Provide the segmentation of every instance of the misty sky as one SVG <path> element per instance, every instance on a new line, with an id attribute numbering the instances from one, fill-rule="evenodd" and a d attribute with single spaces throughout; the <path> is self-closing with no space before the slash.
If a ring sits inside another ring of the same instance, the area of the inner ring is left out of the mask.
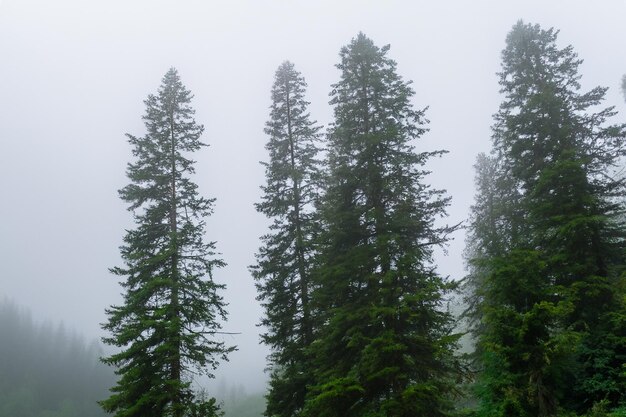
<path id="1" fill-rule="evenodd" d="M 267 349 L 259 345 L 257 324 L 262 311 L 256 299 L 253 281 L 248 270 L 268 222 L 254 210 L 253 203 L 258 201 L 265 173 L 257 161 L 266 159 L 264 125 L 269 116 L 270 92 L 275 70 L 281 62 L 289 58 L 306 79 L 312 117 L 327 126 L 333 118 L 328 99 L 331 84 L 338 80 L 338 51 L 361 30 L 379 46 L 391 44 L 389 56 L 397 61 L 399 74 L 413 82 L 415 108 L 429 107 L 430 130 L 418 144 L 418 150 L 448 149 L 451 153 L 428 165 L 434 171 L 429 180 L 453 196 L 449 222 L 464 221 L 473 197 L 473 165 L 476 153 L 489 150 L 491 117 L 501 101 L 496 75 L 506 35 L 517 19 L 560 29 L 560 45 L 571 44 L 585 61 L 581 68 L 583 89 L 600 85 L 610 87 L 605 105 L 615 105 L 620 113 L 614 122 L 626 122 L 626 107 L 618 86 L 626 68 L 626 1 L 382 1 L 293 1 L 281 0 L 217 1 L 174 1 L 0 0 L 0 294 L 32 310 L 35 319 L 61 321 L 91 338 L 103 336 L 98 323 L 105 321 L 104 308 L 120 302 L 120 288 L 108 268 L 120 264 L 119 250 L 125 228 L 132 227 L 132 218 L 116 191 L 127 183 L 125 168 L 131 157 L 124 133 L 143 135 L 144 98 L 156 92 L 164 73 L 172 66 L 177 68 L 184 84 L 195 94 L 196 120 L 206 128 L 203 140 L 211 145 L 197 153 L 197 181 L 202 195 L 217 198 L 215 214 L 208 220 L 207 239 L 215 241 L 228 266 L 216 272 L 216 280 L 227 284 L 230 319 L 224 330 L 243 333 L 226 339 L 240 348 L 218 372 L 232 383 L 242 383 L 250 390 L 261 389 Z M 463 232 L 458 232 L 447 256 L 438 254 L 439 272 L 457 279 L 463 277 Z"/>

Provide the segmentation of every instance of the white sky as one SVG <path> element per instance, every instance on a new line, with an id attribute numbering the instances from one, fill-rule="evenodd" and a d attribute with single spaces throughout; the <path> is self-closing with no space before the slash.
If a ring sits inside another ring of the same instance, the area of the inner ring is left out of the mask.
<path id="1" fill-rule="evenodd" d="M 391 44 L 390 56 L 397 61 L 400 74 L 414 82 L 416 108 L 429 107 L 430 131 L 418 145 L 420 150 L 447 149 L 451 153 L 431 164 L 433 185 L 446 189 L 453 198 L 449 222 L 463 221 L 473 198 L 473 164 L 476 153 L 489 150 L 491 117 L 500 103 L 496 74 L 506 35 L 517 19 L 561 29 L 560 44 L 571 44 L 585 61 L 582 67 L 583 87 L 610 86 L 606 102 L 621 111 L 615 122 L 626 120 L 624 102 L 618 87 L 626 68 L 626 1 L 528 1 L 277 1 L 173 1 L 0 0 L 0 293 L 31 309 L 36 319 L 61 321 L 91 337 L 102 336 L 98 323 L 105 321 L 104 308 L 120 301 L 120 288 L 107 269 L 120 263 L 118 250 L 125 228 L 132 226 L 131 216 L 116 194 L 127 182 L 124 171 L 131 154 L 124 133 L 143 135 L 144 98 L 157 90 L 162 76 L 171 65 L 178 69 L 184 84 L 194 93 L 197 121 L 206 125 L 204 140 L 212 146 L 197 155 L 197 179 L 202 195 L 217 198 L 215 215 L 209 220 L 208 239 L 215 240 L 229 266 L 217 272 L 216 279 L 227 284 L 230 320 L 225 329 L 243 334 L 227 339 L 240 348 L 218 372 L 232 383 L 243 383 L 250 391 L 261 388 L 267 350 L 258 344 L 258 323 L 261 311 L 247 266 L 253 263 L 259 236 L 266 231 L 267 221 L 252 208 L 264 179 L 259 160 L 265 159 L 263 126 L 269 115 L 270 90 L 276 68 L 285 59 L 291 60 L 309 83 L 308 97 L 313 118 L 327 126 L 333 113 L 327 102 L 331 83 L 338 81 L 338 51 L 361 30 L 378 45 Z M 464 274 L 462 259 L 463 234 L 458 233 L 446 256 L 438 256 L 439 271 L 458 279 Z"/>

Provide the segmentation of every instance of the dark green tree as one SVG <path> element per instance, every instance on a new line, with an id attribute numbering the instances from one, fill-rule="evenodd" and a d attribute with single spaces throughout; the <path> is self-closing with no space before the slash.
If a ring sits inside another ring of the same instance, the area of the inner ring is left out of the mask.
<path id="1" fill-rule="evenodd" d="M 426 130 L 423 110 L 415 111 L 410 101 L 415 92 L 396 72 L 396 63 L 387 56 L 389 46 L 380 48 L 361 33 L 340 51 L 341 80 L 333 86 L 330 103 L 334 106 L 335 123 L 330 129 L 328 146 L 329 170 L 321 211 L 324 227 L 320 241 L 321 251 L 313 300 L 321 324 L 318 338 L 310 346 L 316 369 L 316 382 L 308 394 L 304 416 L 441 416 L 447 414 L 454 365 L 453 350 L 458 338 L 451 333 L 452 317 L 446 310 L 444 294 L 452 286 L 436 273 L 432 260 L 433 248 L 443 245 L 454 227 L 435 227 L 435 219 L 442 217 L 449 201 L 442 191 L 432 189 L 424 183 L 426 160 L 443 152 L 415 152 L 414 143 Z"/>
<path id="2" fill-rule="evenodd" d="M 191 377 L 195 372 L 208 373 L 233 349 L 213 337 L 220 329 L 219 320 L 226 317 L 225 305 L 218 292 L 225 286 L 216 284 L 212 277 L 213 270 L 225 263 L 216 257 L 214 242 L 204 242 L 205 219 L 212 211 L 213 200 L 198 196 L 197 185 L 191 180 L 195 162 L 188 155 L 206 145 L 199 141 L 204 127 L 196 123 L 190 102 L 193 96 L 182 84 L 176 70 L 172 68 L 165 75 L 157 95 L 148 95 L 144 120 L 147 132 L 143 137 L 128 136 L 135 161 L 128 164 L 127 173 L 131 183 L 119 191 L 134 216 L 136 228 L 127 232 L 120 252 L 126 266 L 111 269 L 112 274 L 126 278 L 121 284 L 124 290 L 123 304 L 107 309 L 108 321 L 102 327 L 112 335 L 103 339 L 108 344 L 120 348 L 119 352 L 103 359 L 105 363 L 115 366 L 120 377 L 109 398 L 101 402 L 102 408 L 119 416 L 186 416 L 203 407 L 198 404 L 190 387 Z"/>
<path id="3" fill-rule="evenodd" d="M 250 269 L 257 282 L 258 297 L 265 309 L 265 316 L 261 322 L 267 330 L 262 336 L 262 341 L 273 349 L 269 358 L 272 371 L 266 411 L 266 416 L 296 416 L 303 406 L 307 385 L 311 383 L 310 364 L 305 353 L 314 336 L 313 318 L 310 304 L 311 292 L 311 270 L 315 253 L 313 242 L 317 227 L 314 205 L 319 191 L 319 163 L 316 157 L 318 152 L 319 128 L 310 118 L 305 97 L 306 82 L 291 62 L 283 62 L 276 72 L 272 93 L 271 113 L 265 131 L 269 138 L 266 148 L 269 153 L 269 162 L 264 164 L 266 168 L 266 184 L 263 188 L 262 202 L 256 205 L 257 210 L 273 221 L 270 233 L 262 237 L 263 244 L 257 256 L 258 263 Z"/>
<path id="4" fill-rule="evenodd" d="M 523 214 L 520 210 L 520 204 L 521 194 L 515 181 L 506 171 L 507 166 L 498 158 L 480 153 L 474 166 L 476 173 L 475 180 L 476 196 L 475 203 L 471 206 L 466 237 L 466 247 L 464 255 L 469 267 L 469 273 L 464 280 L 463 289 L 467 308 L 462 318 L 466 320 L 469 329 L 475 336 L 481 331 L 483 323 L 483 310 L 479 307 L 484 300 L 483 288 L 486 280 L 492 270 L 491 260 L 496 257 L 505 255 L 515 244 L 519 240 L 524 221 Z M 480 356 L 480 351 L 476 350 L 475 355 L 471 358 L 474 363 Z"/>
<path id="5" fill-rule="evenodd" d="M 621 400 L 625 389 L 621 366 L 625 358 L 623 282 L 624 240 L 622 208 L 617 199 L 624 191 L 624 181 L 613 174 L 623 152 L 624 126 L 607 126 L 607 120 L 616 113 L 610 108 L 592 112 L 602 102 L 606 89 L 598 87 L 586 93 L 580 93 L 578 68 L 582 62 L 570 46 L 561 49 L 556 45 L 557 31 L 518 22 L 507 37 L 499 83 L 505 98 L 495 118 L 493 139 L 492 180 L 483 188 L 485 174 L 479 170 L 477 203 L 473 208 L 469 253 L 472 314 L 481 321 L 474 329 L 483 370 L 478 384 L 483 416 L 554 416 L 560 408 L 572 411 L 585 411 L 598 401 L 606 399 L 614 406 Z"/>

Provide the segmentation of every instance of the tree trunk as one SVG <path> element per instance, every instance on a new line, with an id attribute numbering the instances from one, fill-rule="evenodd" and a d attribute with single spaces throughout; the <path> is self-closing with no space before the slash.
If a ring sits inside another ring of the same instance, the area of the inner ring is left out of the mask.
<path id="1" fill-rule="evenodd" d="M 178 325 L 180 312 L 179 307 L 178 247 L 177 240 L 177 209 L 176 186 L 176 141 L 174 131 L 175 124 L 173 114 L 170 112 L 171 154 L 171 203 L 169 217 L 172 249 L 171 262 L 171 278 L 172 282 L 170 303 L 171 315 L 170 320 L 176 322 L 176 326 L 170 335 L 171 340 L 165 342 L 173 345 L 170 361 L 170 379 L 177 382 L 173 385 L 171 398 L 174 417 L 182 417 L 183 413 L 180 388 L 181 378 L 181 360 L 180 329 Z"/>
<path id="2" fill-rule="evenodd" d="M 299 181 L 295 174 L 296 170 L 295 155 L 295 141 L 293 136 L 292 127 L 290 97 L 290 87 L 288 79 L 286 85 L 287 122 L 289 145 L 292 174 L 293 190 L 294 200 L 293 204 L 294 212 L 294 220 L 296 232 L 295 250 L 300 278 L 300 295 L 302 306 L 302 323 L 303 343 L 306 347 L 312 340 L 312 327 L 310 321 L 310 313 L 308 301 L 309 296 L 308 292 L 309 288 L 308 275 L 306 271 L 306 261 L 304 251 L 304 241 L 301 224 L 300 211 L 301 198 L 300 193 Z"/>

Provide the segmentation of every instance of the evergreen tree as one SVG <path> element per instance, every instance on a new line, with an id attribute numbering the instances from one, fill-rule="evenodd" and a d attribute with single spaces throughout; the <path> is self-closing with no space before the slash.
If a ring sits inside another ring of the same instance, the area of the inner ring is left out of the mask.
<path id="1" fill-rule="evenodd" d="M 329 133 L 329 174 L 321 211 L 325 229 L 320 239 L 321 251 L 313 300 L 320 319 L 319 337 L 310 345 L 316 368 L 316 383 L 309 392 L 304 414 L 308 416 L 387 416 L 446 415 L 447 397 L 451 390 L 452 352 L 457 339 L 451 334 L 452 318 L 445 310 L 443 295 L 451 286 L 436 273 L 432 260 L 433 248 L 444 244 L 454 227 L 434 227 L 435 219 L 444 215 L 448 200 L 441 191 L 432 189 L 423 183 L 426 160 L 443 152 L 416 152 L 412 143 L 426 131 L 423 110 L 415 111 L 410 101 L 415 92 L 396 72 L 396 63 L 387 57 L 388 47 L 379 48 L 362 33 L 340 51 L 341 80 L 333 86 L 331 103 L 334 107 L 335 121 Z"/>
<path id="2" fill-rule="evenodd" d="M 262 335 L 262 341 L 273 349 L 270 358 L 272 371 L 266 411 L 266 416 L 296 416 L 303 406 L 307 385 L 311 383 L 309 364 L 305 352 L 313 339 L 314 328 L 310 303 L 311 293 L 311 269 L 314 253 L 313 240 L 316 228 L 314 205 L 318 193 L 319 163 L 316 158 L 319 127 L 310 119 L 305 98 L 305 80 L 290 62 L 285 62 L 277 69 L 273 86 L 271 113 L 265 131 L 269 138 L 266 148 L 271 156 L 266 166 L 266 184 L 263 188 L 262 202 L 256 205 L 257 210 L 273 220 L 270 233 L 262 237 L 263 244 L 257 256 L 258 262 L 251 270 L 257 282 L 258 297 L 265 309 L 265 316 L 261 321 L 268 331 Z"/>
<path id="3" fill-rule="evenodd" d="M 469 226 L 467 230 L 466 247 L 464 256 L 469 264 L 469 274 L 464 280 L 463 288 L 467 307 L 463 317 L 468 320 L 470 331 L 476 335 L 482 330 L 482 310 L 478 308 L 485 298 L 481 291 L 491 270 L 490 260 L 495 257 L 502 256 L 515 245 L 520 236 L 520 230 L 524 223 L 523 214 L 519 209 L 521 194 L 514 179 L 505 172 L 507 167 L 500 159 L 481 153 L 477 157 L 474 167 L 476 172 L 475 185 L 477 192 L 475 203 L 470 209 Z"/>
<path id="4" fill-rule="evenodd" d="M 499 77 L 505 99 L 495 117 L 493 147 L 496 179 L 480 190 L 473 208 L 470 257 L 473 315 L 482 321 L 474 329 L 483 366 L 479 387 L 483 415 L 493 416 L 554 416 L 560 408 L 582 412 L 598 401 L 607 399 L 615 406 L 626 391 L 620 368 L 626 357 L 625 342 L 623 287 L 624 242 L 622 208 L 615 200 L 624 190 L 624 182 L 610 174 L 623 153 L 624 126 L 606 126 L 606 122 L 614 113 L 612 107 L 592 113 L 591 109 L 602 102 L 606 88 L 596 88 L 584 94 L 580 93 L 578 68 L 581 63 L 571 46 L 559 50 L 556 44 L 557 32 L 518 22 L 508 36 Z M 491 211 L 497 216 L 487 217 L 483 209 L 486 198 Z M 509 227 L 490 227 L 494 220 Z M 483 172 L 478 172 L 478 185 L 482 184 Z M 577 381 L 573 385 L 566 383 L 570 379 Z"/>
<path id="5" fill-rule="evenodd" d="M 108 321 L 102 327 L 112 334 L 103 341 L 122 350 L 104 359 L 105 363 L 116 366 L 120 377 L 109 398 L 101 402 L 102 408 L 119 416 L 183 416 L 196 413 L 198 409 L 215 409 L 210 401 L 198 405 L 190 388 L 191 375 L 197 372 L 209 373 L 232 349 L 213 337 L 220 327 L 219 319 L 226 319 L 225 305 L 218 291 L 224 288 L 212 280 L 212 270 L 225 264 L 215 256 L 215 242 L 204 243 L 205 217 L 212 212 L 213 200 L 198 196 L 197 185 L 189 178 L 194 172 L 194 161 L 187 156 L 205 145 L 199 140 L 204 128 L 193 119 L 194 111 L 189 104 L 193 96 L 182 84 L 176 70 L 172 68 L 165 75 L 157 95 L 149 95 L 145 102 L 147 110 L 144 118 L 147 134 L 143 137 L 128 136 L 136 161 L 128 164 L 127 174 L 132 183 L 120 190 L 120 195 L 134 215 L 136 229 L 127 231 L 121 251 L 125 266 L 110 269 L 114 275 L 124 277 L 124 303 L 107 309 Z"/>

